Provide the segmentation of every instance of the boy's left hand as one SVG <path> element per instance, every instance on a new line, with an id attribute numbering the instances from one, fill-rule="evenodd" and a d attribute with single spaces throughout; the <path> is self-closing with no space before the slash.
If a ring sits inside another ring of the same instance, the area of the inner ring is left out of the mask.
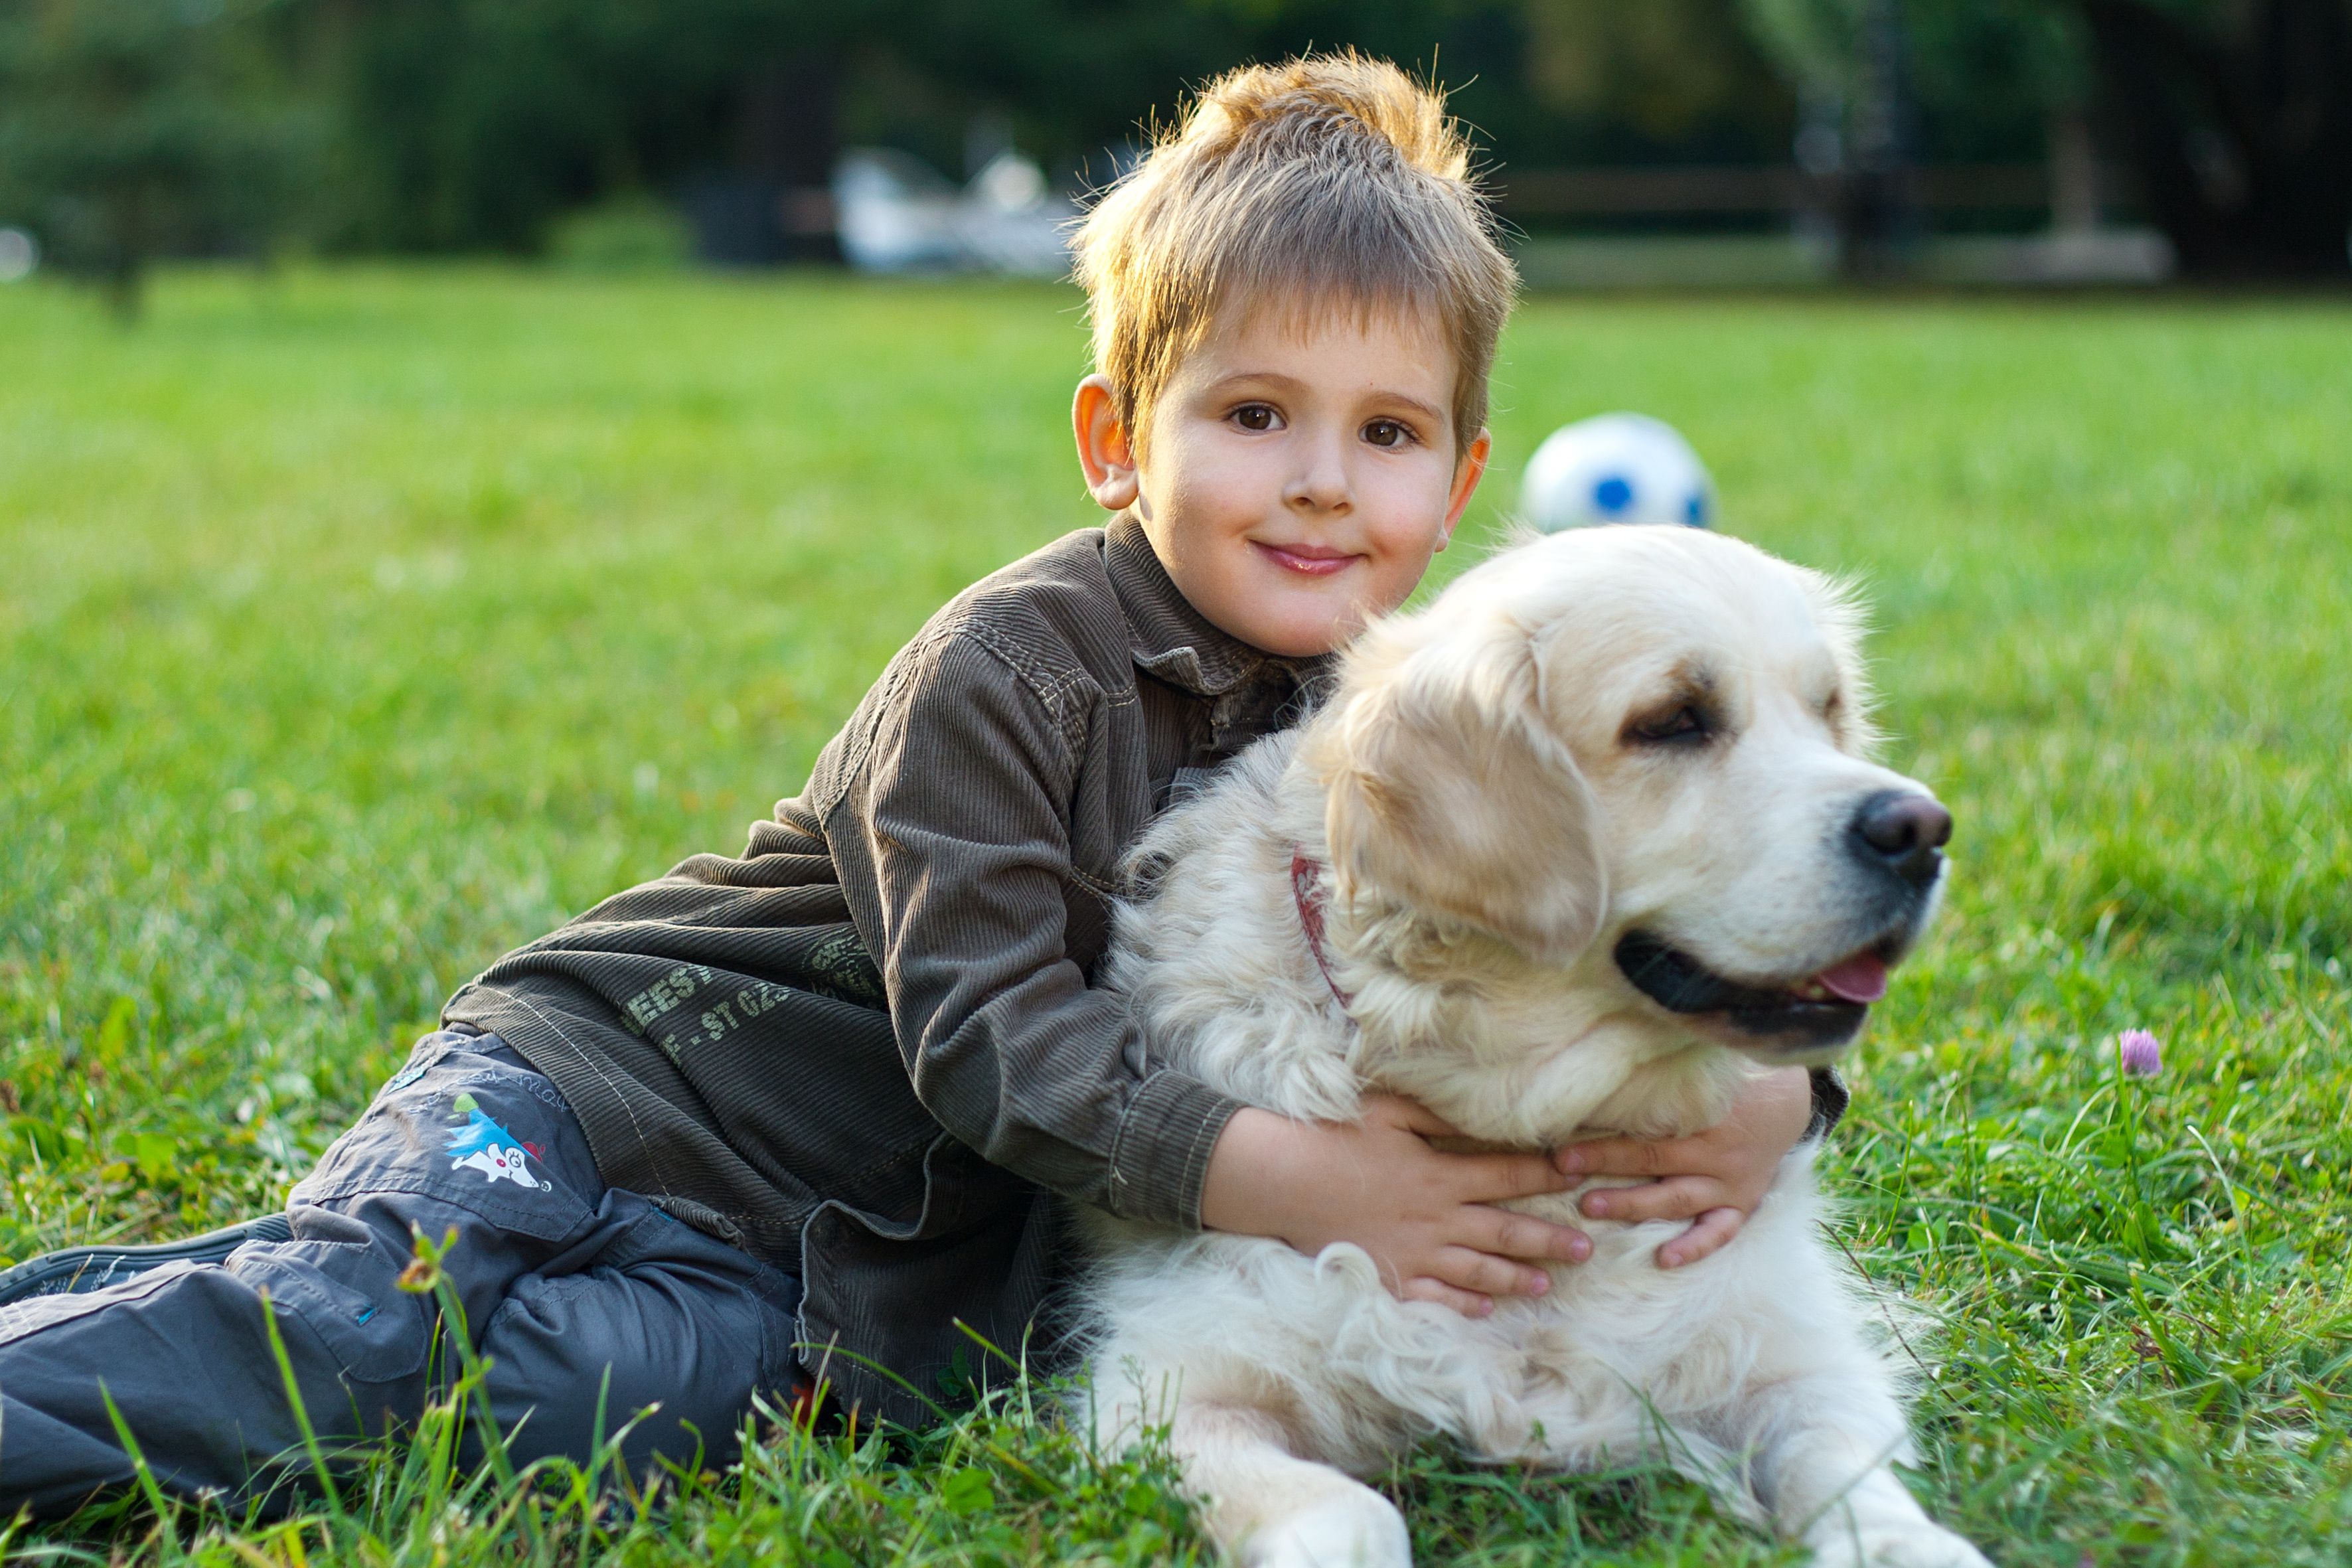
<path id="1" fill-rule="evenodd" d="M 1560 1171 L 1570 1175 L 1645 1176 L 1655 1178 L 1637 1185 L 1592 1190 L 1584 1194 L 1579 1207 L 1589 1217 L 1627 1222 L 1692 1218 L 1690 1229 L 1657 1248 L 1659 1267 L 1675 1268 L 1705 1258 L 1732 1239 L 1760 1202 L 1785 1155 L 1801 1139 L 1811 1118 L 1811 1075 L 1802 1068 L 1787 1068 L 1757 1077 L 1721 1122 L 1695 1135 L 1654 1141 L 1618 1136 L 1567 1145 L 1555 1154 Z"/>

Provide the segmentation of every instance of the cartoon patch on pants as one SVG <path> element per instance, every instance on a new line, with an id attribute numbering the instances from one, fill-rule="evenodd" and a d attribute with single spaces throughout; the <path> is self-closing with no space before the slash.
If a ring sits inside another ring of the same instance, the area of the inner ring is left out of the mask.
<path id="1" fill-rule="evenodd" d="M 553 1184 L 537 1179 L 529 1169 L 529 1157 L 543 1152 L 518 1138 L 485 1113 L 471 1093 L 460 1091 L 452 1102 L 452 1113 L 467 1116 L 466 1125 L 451 1129 L 446 1152 L 453 1155 L 452 1169 L 473 1168 L 483 1172 L 488 1184 L 508 1179 L 523 1187 L 541 1191 L 553 1191 Z"/>

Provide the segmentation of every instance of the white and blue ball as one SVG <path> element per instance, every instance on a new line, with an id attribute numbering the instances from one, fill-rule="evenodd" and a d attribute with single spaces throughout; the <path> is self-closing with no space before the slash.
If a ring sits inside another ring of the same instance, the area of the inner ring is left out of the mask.
<path id="1" fill-rule="evenodd" d="M 1529 461 L 1522 481 L 1520 510 L 1527 521 L 1546 533 L 1591 525 L 1625 523 L 1670 523 L 1710 527 L 1716 504 L 1711 479 L 1690 444 L 1672 426 L 1644 415 L 1619 412 L 1592 417 L 1560 427 L 1540 445 Z"/>

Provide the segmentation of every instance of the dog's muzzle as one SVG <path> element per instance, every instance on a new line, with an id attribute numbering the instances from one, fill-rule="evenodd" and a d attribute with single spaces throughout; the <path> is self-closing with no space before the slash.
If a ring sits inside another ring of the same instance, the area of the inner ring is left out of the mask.
<path id="1" fill-rule="evenodd" d="M 1714 972 L 1693 956 L 1652 933 L 1637 930 L 1623 935 L 1614 950 L 1615 962 L 1630 982 L 1657 1005 L 1710 1029 L 1723 1044 L 1778 1060 L 1825 1059 L 1852 1043 L 1867 1016 L 1870 1005 L 1884 989 L 1885 968 L 1901 956 L 1910 932 L 1893 932 L 1820 973 L 1780 987 L 1738 981 Z"/>

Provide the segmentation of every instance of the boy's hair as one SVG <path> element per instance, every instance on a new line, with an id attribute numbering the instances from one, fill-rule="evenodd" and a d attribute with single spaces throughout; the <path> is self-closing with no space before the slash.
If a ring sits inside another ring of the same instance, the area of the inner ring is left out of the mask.
<path id="1" fill-rule="evenodd" d="M 1445 111 L 1443 90 L 1418 83 L 1390 63 L 1347 52 L 1234 69 L 1202 89 L 1183 116 L 1094 207 L 1074 237 L 1075 276 L 1089 297 L 1096 361 L 1131 441 L 1140 446 L 1152 406 L 1183 357 L 1197 347 L 1232 301 L 1275 304 L 1296 313 L 1351 309 L 1361 318 L 1403 311 L 1437 318 L 1457 362 L 1451 414 L 1458 453 L 1486 423 L 1491 361 L 1517 283 L 1470 167 L 1470 142 Z"/>

